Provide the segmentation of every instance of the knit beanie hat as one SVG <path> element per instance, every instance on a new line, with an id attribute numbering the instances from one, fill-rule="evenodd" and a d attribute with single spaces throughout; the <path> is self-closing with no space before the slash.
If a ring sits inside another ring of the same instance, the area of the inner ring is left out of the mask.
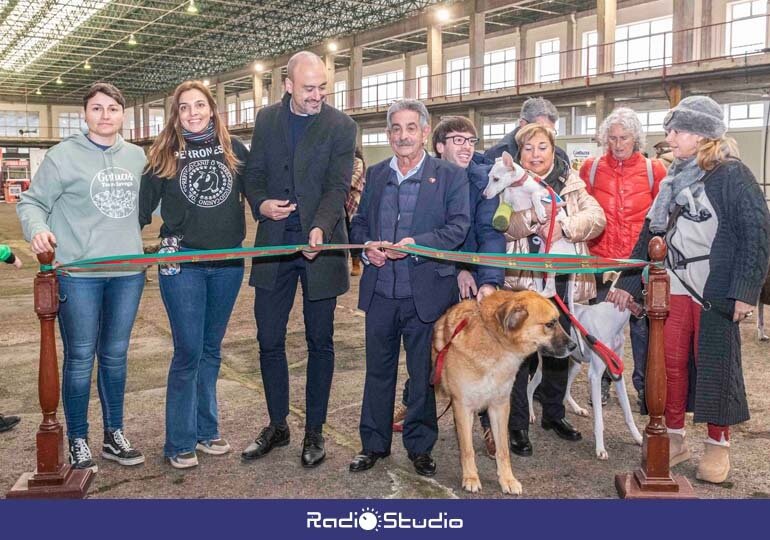
<path id="1" fill-rule="evenodd" d="M 712 98 L 705 96 L 691 96 L 684 99 L 675 107 L 669 111 L 664 120 L 663 127 L 666 132 L 673 130 L 688 132 L 711 139 L 720 139 L 725 133 L 727 128 L 724 122 L 722 108 Z"/>

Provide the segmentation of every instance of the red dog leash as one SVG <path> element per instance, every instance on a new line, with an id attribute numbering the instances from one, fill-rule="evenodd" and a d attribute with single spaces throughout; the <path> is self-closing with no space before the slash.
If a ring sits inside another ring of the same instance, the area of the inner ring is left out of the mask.
<path id="1" fill-rule="evenodd" d="M 618 381 L 622 377 L 624 366 L 621 358 L 611 349 L 605 344 L 589 333 L 571 312 L 561 298 L 558 293 L 554 297 L 555 302 L 594 351 L 603 361 L 607 367 L 612 379 Z M 549 253 L 551 247 L 555 222 L 554 216 L 557 214 L 556 194 L 552 188 L 543 182 L 542 182 L 547 189 L 551 198 L 551 216 L 546 244 L 545 252 Z"/>
<path id="2" fill-rule="evenodd" d="M 453 339 L 468 325 L 468 319 L 463 319 L 456 327 L 449 341 L 439 352 L 437 358 L 433 376 L 431 382 L 432 386 L 437 386 L 440 382 L 446 356 Z"/>

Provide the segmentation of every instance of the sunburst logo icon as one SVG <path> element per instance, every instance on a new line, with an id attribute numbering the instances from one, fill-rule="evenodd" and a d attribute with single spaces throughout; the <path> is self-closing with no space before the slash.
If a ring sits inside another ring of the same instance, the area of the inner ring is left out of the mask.
<path id="1" fill-rule="evenodd" d="M 378 532 L 380 527 L 380 513 L 376 509 L 368 507 L 363 508 L 359 517 L 358 518 L 358 527 L 363 530 L 368 531 L 374 531 Z"/>

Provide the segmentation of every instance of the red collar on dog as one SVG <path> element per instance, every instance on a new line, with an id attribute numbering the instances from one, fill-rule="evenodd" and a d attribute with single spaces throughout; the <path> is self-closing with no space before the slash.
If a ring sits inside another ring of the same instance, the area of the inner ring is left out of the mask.
<path id="1" fill-rule="evenodd" d="M 440 382 L 446 355 L 452 341 L 468 324 L 468 319 L 463 319 L 456 327 L 449 341 L 441 350 L 438 354 L 433 376 L 431 382 L 432 386 L 437 386 Z"/>
<path id="2" fill-rule="evenodd" d="M 514 181 L 511 185 L 511 187 L 517 187 L 523 184 L 525 180 L 529 177 L 529 174 L 525 171 L 524 171 L 521 177 Z"/>

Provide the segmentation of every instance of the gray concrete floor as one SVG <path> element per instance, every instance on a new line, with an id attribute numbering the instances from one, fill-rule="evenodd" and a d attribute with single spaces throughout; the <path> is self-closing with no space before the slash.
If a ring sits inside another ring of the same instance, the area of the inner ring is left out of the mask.
<path id="1" fill-rule="evenodd" d="M 480 495 L 470 495 L 461 490 L 458 450 L 450 412 L 440 420 L 440 436 L 434 452 L 439 471 L 432 480 L 416 475 L 396 434 L 392 455 L 368 472 L 354 475 L 347 471 L 349 461 L 360 447 L 357 430 L 364 379 L 363 313 L 356 309 L 358 279 L 354 277 L 351 291 L 339 299 L 335 327 L 336 366 L 326 431 L 327 462 L 312 470 L 302 469 L 299 459 L 304 421 L 304 376 L 307 360 L 299 299 L 288 325 L 287 349 L 290 363 L 292 443 L 256 462 L 242 463 L 239 454 L 268 420 L 258 363 L 252 307 L 253 295 L 245 280 L 223 345 L 223 364 L 218 385 L 221 432 L 233 447 L 233 452 L 223 457 L 199 456 L 201 466 L 187 471 L 176 471 L 163 462 L 165 383 L 172 350 L 168 323 L 155 279 L 146 286 L 131 342 L 125 410 L 126 434 L 147 457 L 145 464 L 129 469 L 96 457 L 100 468 L 88 496 L 98 498 L 503 498 L 496 481 L 495 463 L 485 456 L 478 426 L 475 431 L 478 464 L 484 489 Z M 19 272 L 9 266 L 0 268 L 0 412 L 22 416 L 20 426 L 0 436 L 0 494 L 5 493 L 22 473 L 35 466 L 35 434 L 41 418 L 37 395 L 38 323 L 33 311 L 32 282 L 36 266 L 21 235 L 13 205 L 0 204 L 0 243 L 10 243 L 27 265 Z M 527 459 L 513 456 L 514 475 L 522 482 L 525 498 L 615 498 L 614 474 L 638 468 L 640 451 L 627 432 L 614 393 L 605 411 L 605 438 L 610 460 L 598 461 L 594 454 L 592 419 L 567 416 L 583 432 L 583 442 L 566 443 L 537 426 L 530 429 L 535 455 Z M 695 480 L 695 466 L 703 451 L 704 426 L 687 424 L 694 459 L 673 469 L 691 481 L 698 496 L 705 498 L 770 498 L 770 396 L 769 343 L 757 343 L 754 327 L 743 327 L 745 375 L 753 419 L 733 429 L 732 470 L 727 483 L 715 487 Z M 99 447 L 102 429 L 100 407 L 94 383 L 89 415 L 93 445 Z M 576 382 L 575 394 L 582 405 L 587 405 L 587 372 L 585 368 Z M 628 347 L 625 356 L 628 386 L 634 410 L 635 395 L 630 383 L 631 359 Z M 157 234 L 157 222 L 143 234 L 149 244 Z M 646 417 L 635 416 L 641 430 L 646 424 Z M 251 223 L 247 243 L 253 239 L 254 227 Z M 63 424 L 64 416 L 60 406 L 58 418 Z M 406 378 L 402 361 L 400 380 Z"/>

